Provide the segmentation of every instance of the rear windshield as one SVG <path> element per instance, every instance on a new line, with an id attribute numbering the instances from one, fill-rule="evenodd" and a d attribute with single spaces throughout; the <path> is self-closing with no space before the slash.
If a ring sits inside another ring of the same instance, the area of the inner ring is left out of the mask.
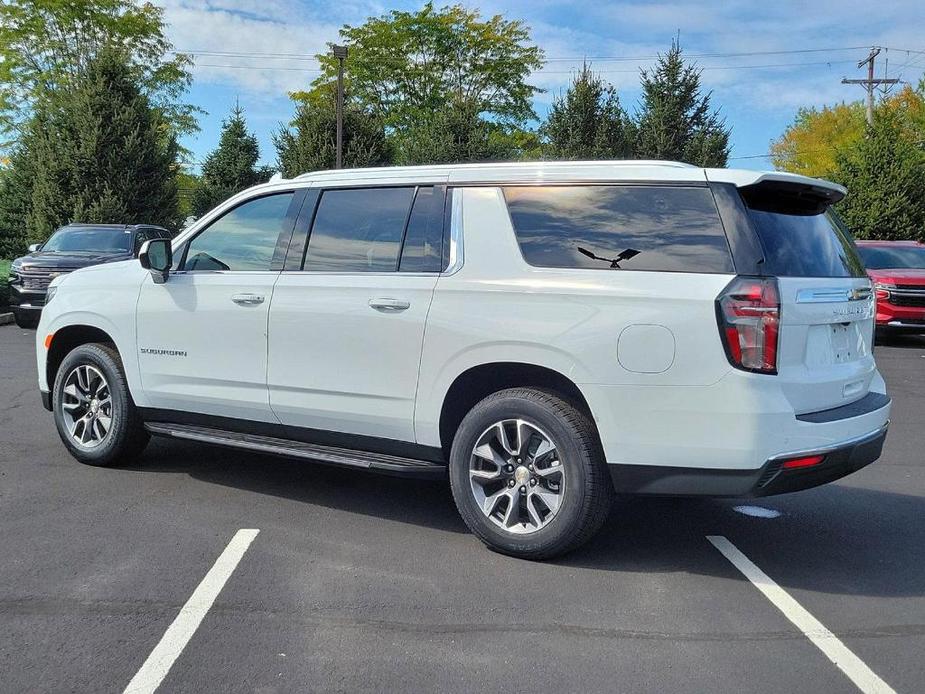
<path id="1" fill-rule="evenodd" d="M 42 252 L 127 252 L 132 250 L 132 232 L 121 228 L 93 227 L 65 228 L 55 232 L 42 247 Z"/>
<path id="2" fill-rule="evenodd" d="M 758 233 L 765 255 L 764 269 L 768 274 L 796 277 L 866 277 L 863 264 L 849 232 L 831 210 L 810 214 L 750 209 L 749 213 Z"/>
<path id="3" fill-rule="evenodd" d="M 925 269 L 925 246 L 881 246 L 859 245 L 858 250 L 866 267 L 870 269 Z"/>
<path id="4" fill-rule="evenodd" d="M 706 187 L 636 185 L 563 185 L 544 186 L 505 187 L 504 193 L 518 242 L 525 259 L 529 264 L 540 267 L 689 272 L 700 273 L 730 273 L 734 271 L 730 251 L 711 191 Z"/>

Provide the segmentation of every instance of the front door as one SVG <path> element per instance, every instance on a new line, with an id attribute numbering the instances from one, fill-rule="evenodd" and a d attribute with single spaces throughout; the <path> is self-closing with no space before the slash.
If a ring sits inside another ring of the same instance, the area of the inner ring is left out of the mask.
<path id="1" fill-rule="evenodd" d="M 214 220 L 178 250 L 178 267 L 163 284 L 155 284 L 149 277 L 142 287 L 137 310 L 137 334 L 143 388 L 150 407 L 269 422 L 276 422 L 269 407 L 266 380 L 267 356 L 267 319 L 274 285 L 278 277 L 280 236 L 288 241 L 300 196 L 290 190 L 247 200 Z"/>

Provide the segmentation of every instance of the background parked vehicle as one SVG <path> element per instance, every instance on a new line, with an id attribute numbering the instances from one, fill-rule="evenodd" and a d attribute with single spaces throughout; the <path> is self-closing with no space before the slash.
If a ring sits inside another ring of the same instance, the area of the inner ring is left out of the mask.
<path id="1" fill-rule="evenodd" d="M 83 267 L 129 259 L 136 255 L 142 243 L 151 239 L 172 238 L 173 234 L 163 227 L 147 225 L 95 224 L 74 224 L 59 228 L 44 244 L 34 244 L 29 247 L 29 254 L 12 261 L 8 282 L 10 306 L 18 326 L 33 329 L 38 323 L 42 308 L 45 303 L 48 286 L 53 278 Z"/>
<path id="2" fill-rule="evenodd" d="M 925 333 L 925 244 L 914 241 L 879 241 L 858 241 L 857 246 L 876 289 L 876 324 L 879 329 L 910 331 Z"/>

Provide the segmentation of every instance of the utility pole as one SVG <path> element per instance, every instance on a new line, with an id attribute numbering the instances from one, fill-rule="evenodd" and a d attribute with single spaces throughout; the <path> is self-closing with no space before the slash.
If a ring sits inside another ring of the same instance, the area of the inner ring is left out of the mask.
<path id="1" fill-rule="evenodd" d="M 842 84 L 857 84 L 865 86 L 867 93 L 867 98 L 866 119 L 869 126 L 873 125 L 874 87 L 879 85 L 896 84 L 900 79 L 874 78 L 874 67 L 875 59 L 881 52 L 881 47 L 872 47 L 867 58 L 859 62 L 857 66 L 859 69 L 866 65 L 868 66 L 868 75 L 867 79 L 842 79 Z"/>
<path id="2" fill-rule="evenodd" d="M 344 62 L 347 57 L 348 51 L 346 46 L 332 45 L 333 53 L 338 62 L 337 90 L 336 101 L 336 161 L 335 168 L 339 169 L 343 167 L 343 117 L 344 95 L 343 72 L 344 74 Z"/>

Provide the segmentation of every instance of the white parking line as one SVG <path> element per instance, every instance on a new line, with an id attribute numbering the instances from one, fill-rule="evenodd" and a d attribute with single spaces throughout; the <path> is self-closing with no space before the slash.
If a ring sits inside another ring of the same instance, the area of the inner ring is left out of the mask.
<path id="1" fill-rule="evenodd" d="M 253 540 L 260 531 L 256 529 L 239 529 L 185 604 L 137 673 L 124 690 L 124 694 L 150 694 L 156 690 L 193 635 Z"/>
<path id="2" fill-rule="evenodd" d="M 879 677 L 829 630 L 747 557 L 724 536 L 707 536 L 708 540 L 773 604 L 863 692 L 867 694 L 896 694 L 894 690 Z"/>

